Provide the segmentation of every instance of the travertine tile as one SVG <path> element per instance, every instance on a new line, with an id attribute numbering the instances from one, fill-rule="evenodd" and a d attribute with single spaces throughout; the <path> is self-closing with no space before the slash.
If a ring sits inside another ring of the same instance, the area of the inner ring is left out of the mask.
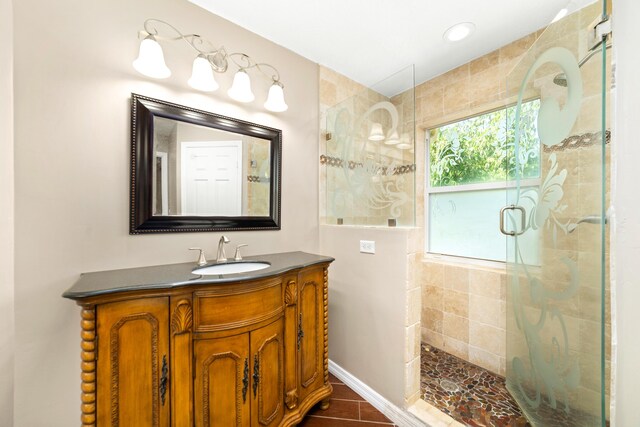
<path id="1" fill-rule="evenodd" d="M 406 307 L 407 309 L 405 322 L 405 326 L 407 326 L 420 322 L 421 312 L 421 288 L 418 288 L 407 291 L 407 296 Z"/>
<path id="2" fill-rule="evenodd" d="M 468 79 L 470 71 L 470 67 L 468 63 L 462 65 L 443 74 L 437 77 L 432 80 L 434 85 L 446 86 L 459 81 L 463 80 Z"/>
<path id="3" fill-rule="evenodd" d="M 501 275 L 497 272 L 479 269 L 469 269 L 469 293 L 472 294 L 491 298 L 500 299 L 501 297 Z"/>
<path id="4" fill-rule="evenodd" d="M 434 262 L 426 262 L 422 264 L 423 270 L 422 269 L 423 278 L 422 276 L 423 283 L 433 286 L 444 287 L 445 268 L 443 264 Z"/>
<path id="5" fill-rule="evenodd" d="M 443 311 L 427 308 L 423 308 L 421 321 L 422 327 L 426 328 L 437 333 L 442 333 L 443 315 Z"/>
<path id="6" fill-rule="evenodd" d="M 423 288 L 422 299 L 422 306 L 428 308 L 436 309 L 443 312 L 443 293 L 446 291 L 442 289 L 444 288 L 433 286 L 428 285 L 424 284 L 422 290 Z"/>
<path id="7" fill-rule="evenodd" d="M 444 339 L 441 333 L 435 332 L 424 327 L 421 327 L 421 340 L 422 342 L 433 346 L 442 349 L 444 348 Z"/>
<path id="8" fill-rule="evenodd" d="M 470 62 L 470 75 L 472 76 L 475 74 L 482 72 L 499 64 L 500 55 L 499 50 L 494 50 L 496 51 L 491 52 L 476 59 Z"/>
<path id="9" fill-rule="evenodd" d="M 445 312 L 443 316 L 443 334 L 445 337 L 450 337 L 465 343 L 468 343 L 469 337 L 469 319 Z"/>
<path id="10" fill-rule="evenodd" d="M 490 371 L 495 373 L 499 373 L 500 369 L 500 357 L 473 346 L 469 346 L 468 351 L 469 357 L 469 361 Z"/>
<path id="11" fill-rule="evenodd" d="M 476 295 L 470 295 L 469 306 L 469 319 L 481 323 L 496 327 L 500 327 L 501 323 L 500 316 L 501 318 L 501 307 L 504 302 L 497 299 L 483 297 Z"/>
<path id="12" fill-rule="evenodd" d="M 420 108 L 416 115 L 420 119 L 426 119 L 441 116 L 444 111 L 444 88 L 439 87 L 424 93 L 421 97 L 417 98 L 417 106 Z"/>
<path id="13" fill-rule="evenodd" d="M 337 90 L 335 84 L 325 79 L 321 79 L 319 83 L 320 95 L 320 103 L 327 105 L 332 106 L 336 104 L 337 96 Z"/>
<path id="14" fill-rule="evenodd" d="M 501 83 L 507 77 L 502 74 L 503 68 L 499 66 L 495 66 L 473 75 L 470 80 L 469 91 L 469 100 L 472 107 L 483 105 L 493 101 L 497 100 L 501 91 Z"/>
<path id="15" fill-rule="evenodd" d="M 456 290 L 462 292 L 469 292 L 469 269 L 465 267 L 446 265 L 444 268 L 444 287 L 447 289 L 451 289 Z"/>
<path id="16" fill-rule="evenodd" d="M 468 79 L 456 81 L 444 87 L 443 105 L 445 114 L 462 111 L 469 108 L 470 104 L 470 84 Z"/>
<path id="17" fill-rule="evenodd" d="M 405 389 L 404 396 L 410 396 L 420 389 L 420 357 L 418 357 L 405 364 Z"/>
<path id="18" fill-rule="evenodd" d="M 444 343 L 443 350 L 451 354 L 465 360 L 469 360 L 469 347 L 467 343 L 455 339 L 450 337 L 444 336 L 443 339 Z"/>
<path id="19" fill-rule="evenodd" d="M 532 46 L 535 41 L 535 35 L 529 35 L 522 38 L 499 49 L 500 62 L 503 63 L 520 57 Z"/>
<path id="20" fill-rule="evenodd" d="M 465 292 L 459 292 L 449 289 L 445 289 L 443 297 L 443 310 L 444 312 L 467 318 L 468 316 L 469 298 L 469 294 Z"/>
<path id="21" fill-rule="evenodd" d="M 469 342 L 470 346 L 476 347 L 503 358 L 506 357 L 505 351 L 506 345 L 506 334 L 504 329 L 500 329 L 495 327 L 479 323 L 472 320 L 469 324 Z"/>

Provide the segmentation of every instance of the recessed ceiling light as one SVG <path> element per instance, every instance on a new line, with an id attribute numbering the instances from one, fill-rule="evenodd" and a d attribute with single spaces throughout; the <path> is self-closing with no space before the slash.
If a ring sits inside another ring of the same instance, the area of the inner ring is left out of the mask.
<path id="1" fill-rule="evenodd" d="M 475 29 L 475 25 L 470 22 L 462 22 L 454 25 L 446 30 L 443 35 L 443 38 L 448 41 L 455 42 L 460 41 L 466 38 L 472 34 Z"/>

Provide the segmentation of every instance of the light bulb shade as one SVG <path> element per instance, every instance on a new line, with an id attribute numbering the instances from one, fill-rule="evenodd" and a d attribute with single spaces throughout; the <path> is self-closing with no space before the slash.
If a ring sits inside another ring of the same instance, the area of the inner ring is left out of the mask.
<path id="1" fill-rule="evenodd" d="M 368 137 L 368 140 L 373 141 L 380 141 L 385 139 L 384 133 L 382 127 L 383 126 L 379 123 L 376 122 L 372 123 L 370 133 Z"/>
<path id="2" fill-rule="evenodd" d="M 251 82 L 249 76 L 244 70 L 240 70 L 235 74 L 232 86 L 228 91 L 228 95 L 233 99 L 239 102 L 247 103 L 248 102 L 252 102 L 255 98 L 255 97 L 251 89 Z"/>
<path id="3" fill-rule="evenodd" d="M 143 39 L 140 45 L 138 58 L 133 63 L 133 67 L 140 73 L 149 77 L 161 79 L 169 77 L 171 73 L 165 63 L 162 48 L 152 35 L 148 35 L 145 39 Z"/>
<path id="4" fill-rule="evenodd" d="M 278 82 L 274 82 L 270 88 L 268 93 L 268 97 L 263 106 L 268 110 L 274 112 L 282 112 L 287 110 L 288 106 L 284 99 L 283 86 Z"/>
<path id="5" fill-rule="evenodd" d="M 385 139 L 385 144 L 388 145 L 394 145 L 399 143 L 400 141 L 399 135 L 398 134 L 396 130 L 392 131 L 386 140 Z"/>
<path id="6" fill-rule="evenodd" d="M 217 90 L 219 86 L 214 77 L 213 70 L 208 60 L 203 55 L 199 55 L 193 62 L 192 73 L 191 77 L 188 81 L 188 84 L 193 88 L 201 91 L 210 92 Z"/>

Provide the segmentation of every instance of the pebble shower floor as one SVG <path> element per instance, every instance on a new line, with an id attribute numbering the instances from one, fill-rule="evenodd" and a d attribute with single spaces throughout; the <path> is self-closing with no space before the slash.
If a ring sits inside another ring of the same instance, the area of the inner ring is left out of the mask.
<path id="1" fill-rule="evenodd" d="M 422 399 L 462 423 L 470 426 L 521 427 L 530 426 L 506 388 L 504 378 L 429 345 L 422 344 L 421 357 L 421 391 Z"/>

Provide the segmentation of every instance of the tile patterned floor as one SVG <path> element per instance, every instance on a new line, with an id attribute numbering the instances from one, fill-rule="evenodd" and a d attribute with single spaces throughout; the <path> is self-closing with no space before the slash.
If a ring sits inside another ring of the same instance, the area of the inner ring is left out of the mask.
<path id="1" fill-rule="evenodd" d="M 302 427 L 362 427 L 373 426 L 377 427 L 386 426 L 393 426 L 392 422 L 355 392 L 334 376 L 331 373 L 329 380 L 333 387 L 333 392 L 330 407 L 326 410 L 321 410 L 318 405 L 311 409 L 308 414 L 299 425 Z"/>
<path id="2" fill-rule="evenodd" d="M 423 344 L 421 355 L 421 393 L 424 400 L 463 424 L 475 427 L 524 427 L 529 425 L 516 404 L 506 389 L 504 378 L 433 347 Z"/>

